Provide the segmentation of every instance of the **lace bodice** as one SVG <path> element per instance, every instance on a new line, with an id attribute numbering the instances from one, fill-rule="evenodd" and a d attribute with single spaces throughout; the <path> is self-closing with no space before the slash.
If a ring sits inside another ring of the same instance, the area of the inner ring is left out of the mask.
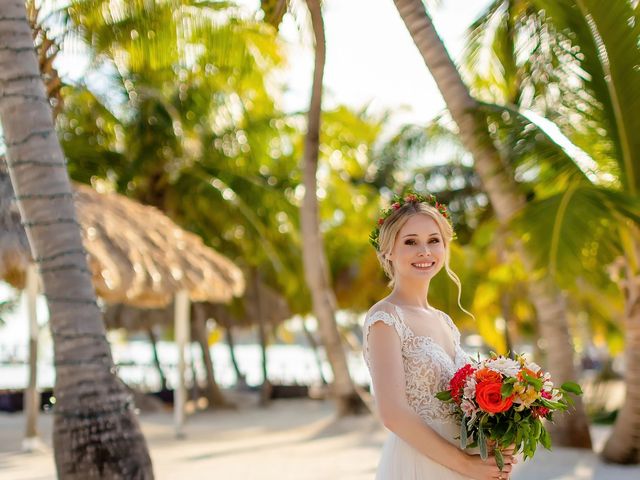
<path id="1" fill-rule="evenodd" d="M 455 372 L 469 361 L 469 357 L 460 345 L 460 332 L 447 314 L 438 310 L 438 314 L 444 318 L 452 330 L 455 343 L 455 358 L 451 357 L 443 348 L 429 336 L 415 335 L 405 322 L 402 309 L 393 304 L 394 315 L 382 310 L 377 310 L 367 315 L 363 328 L 363 357 L 370 370 L 370 355 L 368 343 L 368 336 L 371 326 L 376 322 L 381 321 L 388 325 L 393 326 L 401 341 L 406 388 L 406 396 L 409 404 L 413 409 L 426 423 L 431 424 L 436 422 L 451 421 L 447 418 L 451 411 L 451 406 L 435 398 L 436 393 L 446 389 Z"/>

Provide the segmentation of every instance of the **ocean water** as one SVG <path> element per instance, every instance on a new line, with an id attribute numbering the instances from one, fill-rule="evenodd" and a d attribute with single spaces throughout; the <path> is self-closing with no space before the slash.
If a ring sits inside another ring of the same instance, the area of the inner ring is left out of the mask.
<path id="1" fill-rule="evenodd" d="M 299 345 L 272 345 L 267 348 L 267 367 L 269 380 L 273 383 L 310 385 L 321 381 L 318 365 L 313 351 L 309 348 Z M 111 343 L 114 361 L 118 367 L 118 375 L 129 385 L 145 390 L 159 389 L 160 377 L 153 363 L 153 355 L 150 342 L 132 341 L 125 343 Z M 0 364 L 0 389 L 22 389 L 27 385 L 28 377 L 26 347 L 6 350 L 0 357 L 4 362 Z M 235 346 L 235 352 L 239 367 L 249 385 L 258 385 L 262 383 L 261 349 L 259 345 L 245 344 Z M 216 343 L 210 349 L 216 380 L 223 387 L 233 386 L 237 380 L 231 361 L 229 349 L 226 344 Z M 158 355 L 169 386 L 174 385 L 177 378 L 177 349 L 174 343 L 160 341 L 158 345 Z M 40 388 L 51 388 L 55 380 L 55 373 L 52 362 L 52 352 L 49 345 L 41 345 L 39 355 L 37 382 Z M 371 381 L 366 367 L 359 352 L 348 352 L 347 357 L 349 368 L 353 378 L 358 384 L 367 384 Z M 198 379 L 204 381 L 205 373 L 200 347 L 193 343 L 188 350 L 187 356 L 193 358 Z M 328 381 L 332 381 L 332 374 L 323 350 L 319 350 L 322 360 L 323 374 Z M 188 359 L 186 375 L 187 383 L 191 382 L 194 376 Z M 8 357 L 13 359 L 10 363 Z"/>
<path id="2" fill-rule="evenodd" d="M 29 336 L 25 295 L 21 295 L 15 311 L 4 315 L 0 324 L 0 389 L 23 389 L 28 383 L 28 342 Z M 114 361 L 118 366 L 118 374 L 127 384 L 144 389 L 157 389 L 160 384 L 160 377 L 154 365 L 151 344 L 146 340 L 124 341 L 120 333 L 116 331 L 108 334 Z M 318 365 L 313 351 L 305 345 L 293 344 L 272 344 L 267 349 L 267 362 L 268 378 L 272 383 L 299 384 L 309 385 L 321 381 Z M 38 322 L 40 326 L 37 383 L 40 388 L 51 388 L 55 381 L 52 340 L 47 326 L 48 312 L 46 301 L 39 295 L 36 302 Z M 262 383 L 261 349 L 258 344 L 237 342 L 235 352 L 239 367 L 249 385 L 258 385 Z M 236 375 L 232 365 L 228 346 L 222 342 L 217 342 L 210 347 L 216 381 L 225 388 L 236 383 Z M 160 361 L 169 386 L 173 386 L 177 378 L 177 348 L 173 342 L 159 341 L 157 345 Z M 352 377 L 358 384 L 369 384 L 370 378 L 360 352 L 348 351 L 347 360 Z M 196 376 L 204 381 L 205 375 L 200 348 L 194 342 L 187 353 L 194 359 Z M 0 280 L 0 301 L 16 296 L 18 293 Z M 328 381 L 332 381 L 332 372 L 322 349 L 320 349 L 323 374 Z M 188 383 L 193 380 L 192 370 L 188 362 L 186 377 Z"/>

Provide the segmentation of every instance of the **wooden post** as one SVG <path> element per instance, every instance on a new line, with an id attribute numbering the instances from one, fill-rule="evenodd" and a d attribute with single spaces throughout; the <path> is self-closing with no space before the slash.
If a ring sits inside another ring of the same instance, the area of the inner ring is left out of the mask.
<path id="1" fill-rule="evenodd" d="M 176 438 L 184 438 L 185 410 L 186 395 L 185 378 L 186 362 L 185 353 L 186 347 L 189 343 L 189 318 L 190 312 L 188 291 L 182 290 L 175 295 L 175 340 L 178 353 L 178 364 L 177 381 L 174 386 L 174 420 L 176 432 Z"/>
<path id="2" fill-rule="evenodd" d="M 39 331 L 37 320 L 36 301 L 39 288 L 37 266 L 32 262 L 27 268 L 26 291 L 29 328 L 29 371 L 28 386 L 24 393 L 24 409 L 26 417 L 26 422 L 25 437 L 22 444 L 23 451 L 30 452 L 39 449 L 41 443 L 38 436 L 37 425 L 38 416 L 40 405 L 40 398 L 37 386 L 38 337 Z"/>

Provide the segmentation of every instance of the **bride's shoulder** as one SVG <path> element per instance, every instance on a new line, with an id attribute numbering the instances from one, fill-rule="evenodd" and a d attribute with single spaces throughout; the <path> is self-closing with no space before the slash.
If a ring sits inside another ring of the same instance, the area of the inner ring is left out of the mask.
<path id="1" fill-rule="evenodd" d="M 394 318 L 396 314 L 395 306 L 389 302 L 385 299 L 382 299 L 370 307 L 366 314 L 365 319 L 371 319 L 375 317 L 383 317 Z"/>

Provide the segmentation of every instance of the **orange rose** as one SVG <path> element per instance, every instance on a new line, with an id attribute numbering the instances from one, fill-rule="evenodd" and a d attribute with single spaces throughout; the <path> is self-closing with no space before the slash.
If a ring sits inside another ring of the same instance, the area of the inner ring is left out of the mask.
<path id="1" fill-rule="evenodd" d="M 501 374 L 495 371 L 491 370 L 487 368 L 482 368 L 476 372 L 475 376 L 477 382 L 501 382 L 502 378 Z"/>
<path id="2" fill-rule="evenodd" d="M 476 400 L 481 409 L 490 413 L 498 413 L 503 412 L 509 409 L 513 403 L 512 396 L 503 399 L 501 393 L 502 382 L 482 382 L 477 384 L 476 389 Z"/>

